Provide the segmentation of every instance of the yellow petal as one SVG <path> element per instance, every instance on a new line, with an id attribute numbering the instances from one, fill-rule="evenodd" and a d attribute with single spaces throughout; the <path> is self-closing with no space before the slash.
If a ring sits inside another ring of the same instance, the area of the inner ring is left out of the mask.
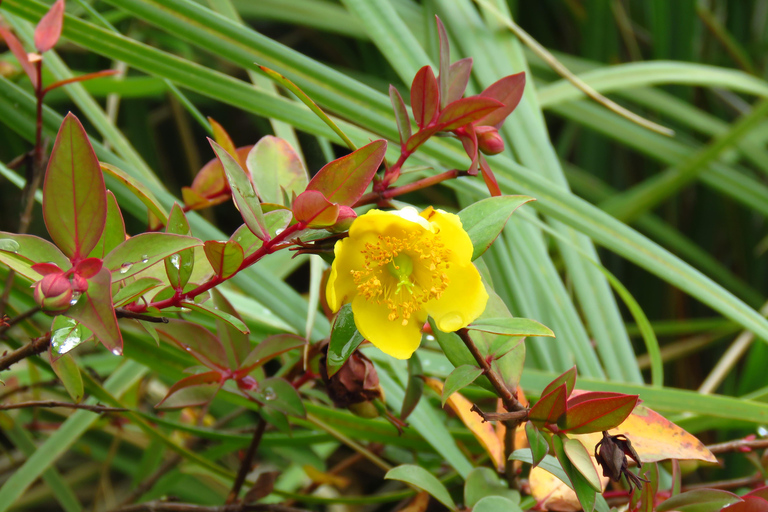
<path id="1" fill-rule="evenodd" d="M 364 257 L 361 252 L 367 242 L 375 241 L 376 236 L 372 233 L 364 233 L 355 238 L 349 237 L 337 242 L 334 249 L 335 257 L 329 277 L 326 289 L 326 299 L 331 310 L 335 312 L 339 310 L 344 303 L 350 302 L 357 293 L 357 289 L 351 271 L 364 269 Z"/>
<path id="2" fill-rule="evenodd" d="M 459 216 L 454 214 L 428 207 L 420 215 L 428 220 L 434 229 L 433 229 L 451 251 L 451 261 L 457 262 L 461 264 L 466 264 L 470 262 L 474 249 L 470 238 L 466 231 L 464 230 Z"/>
<path id="3" fill-rule="evenodd" d="M 444 332 L 452 332 L 464 327 L 476 319 L 483 313 L 488 299 L 488 295 L 481 281 L 480 275 L 476 268 L 471 263 L 465 266 L 451 265 L 446 271 L 449 281 L 447 287 L 438 300 L 434 299 L 427 303 L 424 308 L 429 315 L 433 317 L 439 329 Z"/>
<path id="4" fill-rule="evenodd" d="M 362 296 L 357 296 L 352 302 L 352 307 L 355 323 L 362 336 L 385 353 L 398 359 L 408 359 L 418 347 L 422 338 L 421 330 L 424 320 L 412 317 L 405 326 L 401 320 L 388 321 L 389 310 L 386 305 L 369 302 Z"/>

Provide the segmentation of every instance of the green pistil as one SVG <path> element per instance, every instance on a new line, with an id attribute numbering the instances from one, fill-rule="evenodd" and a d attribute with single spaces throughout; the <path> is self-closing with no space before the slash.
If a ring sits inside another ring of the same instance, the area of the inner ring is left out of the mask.
<path id="1" fill-rule="evenodd" d="M 398 279 L 396 293 L 400 292 L 402 287 L 405 287 L 412 294 L 414 284 L 411 282 L 410 277 L 413 271 L 413 264 L 410 257 L 402 253 L 395 256 L 387 265 L 387 269 L 392 275 Z"/>

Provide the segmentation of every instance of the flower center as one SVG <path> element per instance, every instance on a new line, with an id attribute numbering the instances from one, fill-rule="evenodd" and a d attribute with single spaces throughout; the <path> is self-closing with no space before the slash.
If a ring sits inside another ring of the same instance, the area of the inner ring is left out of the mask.
<path id="1" fill-rule="evenodd" d="M 403 232 L 403 236 L 397 237 L 379 235 L 375 243 L 367 242 L 361 253 L 364 258 L 364 269 L 351 271 L 358 293 L 370 302 L 377 304 L 385 304 L 389 310 L 388 320 L 392 321 L 400 319 L 403 326 L 407 325 L 412 315 L 420 311 L 425 303 L 430 300 L 439 298 L 448 285 L 449 279 L 445 271 L 449 266 L 448 260 L 450 252 L 437 236 L 431 234 Z"/>

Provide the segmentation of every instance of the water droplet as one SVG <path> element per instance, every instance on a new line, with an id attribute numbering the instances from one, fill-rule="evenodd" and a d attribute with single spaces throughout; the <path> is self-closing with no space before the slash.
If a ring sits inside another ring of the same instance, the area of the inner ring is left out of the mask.
<path id="1" fill-rule="evenodd" d="M 270 401 L 274 400 L 278 397 L 277 396 L 275 392 L 271 387 L 266 387 L 263 392 L 263 396 L 266 401 Z"/>
<path id="2" fill-rule="evenodd" d="M 111 352 L 116 356 L 122 356 L 122 350 L 119 348 L 114 348 Z"/>
<path id="3" fill-rule="evenodd" d="M 0 239 L 0 251 L 17 253 L 19 249 L 19 244 L 15 240 L 9 239 Z"/>
<path id="4" fill-rule="evenodd" d="M 180 307 L 180 312 L 183 313 L 190 313 L 191 311 L 191 309 L 190 308 L 186 308 L 182 307 L 181 309 Z"/>
<path id="5" fill-rule="evenodd" d="M 433 335 L 429 334 L 426 335 L 426 340 L 429 341 L 434 341 L 435 339 L 435 337 Z"/>
<path id="6" fill-rule="evenodd" d="M 181 258 L 179 254 L 173 254 L 171 257 L 171 262 L 174 267 L 178 270 L 180 270 L 181 260 Z"/>
<path id="7" fill-rule="evenodd" d="M 277 235 L 281 234 L 284 230 L 283 228 L 280 228 L 276 230 L 275 233 Z"/>
<path id="8" fill-rule="evenodd" d="M 70 301 L 70 305 L 73 306 L 77 303 L 82 294 L 80 293 L 82 292 L 74 291 L 72 295 L 72 297 Z"/>
<path id="9" fill-rule="evenodd" d="M 54 331 L 51 337 L 51 342 L 55 351 L 59 354 L 64 354 L 70 351 L 79 345 L 82 341 L 82 329 L 75 321 L 70 321 L 67 326 Z"/>
<path id="10" fill-rule="evenodd" d="M 130 262 L 126 262 L 121 265 L 120 270 L 119 269 L 120 274 L 125 274 L 130 270 L 134 263 Z"/>
<path id="11" fill-rule="evenodd" d="M 192 350 L 191 347 L 187 346 L 184 346 L 184 348 L 186 351 L 190 351 Z"/>
<path id="12" fill-rule="evenodd" d="M 145 264 L 148 263 L 149 260 L 147 255 L 142 255 L 142 257 L 141 262 Z"/>
<path id="13" fill-rule="evenodd" d="M 448 332 L 453 332 L 463 327 L 464 325 L 464 321 L 463 317 L 460 313 L 456 312 L 452 312 L 445 315 L 440 319 L 439 323 L 439 327 L 441 331 Z"/>

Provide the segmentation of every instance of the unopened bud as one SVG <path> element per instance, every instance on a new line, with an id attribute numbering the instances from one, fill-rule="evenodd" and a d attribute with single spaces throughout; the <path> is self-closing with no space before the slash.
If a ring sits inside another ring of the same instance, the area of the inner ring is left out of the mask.
<path id="1" fill-rule="evenodd" d="M 320 371 L 329 396 L 337 407 L 346 408 L 353 404 L 358 404 L 382 397 L 380 388 L 378 375 L 372 362 L 359 351 L 355 351 L 347 360 L 343 366 L 332 376 L 328 377 L 327 365 L 324 357 L 320 362 Z"/>
<path id="2" fill-rule="evenodd" d="M 494 126 L 479 126 L 475 128 L 478 141 L 478 146 L 481 152 L 488 155 L 495 155 L 504 151 L 505 146 L 503 140 Z"/>
<path id="3" fill-rule="evenodd" d="M 338 216 L 335 224 L 332 226 L 331 231 L 336 232 L 343 232 L 348 230 L 354 220 L 356 219 L 357 215 L 355 211 L 351 207 L 342 205 L 340 207 Z"/>
<path id="4" fill-rule="evenodd" d="M 72 286 L 69 279 L 60 273 L 46 275 L 35 284 L 34 294 L 34 298 L 44 311 L 57 313 L 65 311 L 70 308 L 73 295 Z"/>

